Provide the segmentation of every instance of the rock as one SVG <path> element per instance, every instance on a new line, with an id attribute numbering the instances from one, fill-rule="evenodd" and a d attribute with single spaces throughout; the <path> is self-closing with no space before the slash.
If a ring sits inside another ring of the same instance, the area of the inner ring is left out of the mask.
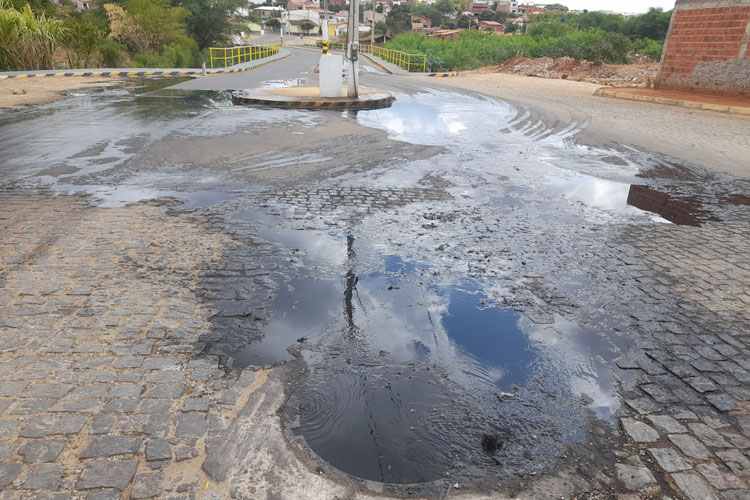
<path id="1" fill-rule="evenodd" d="M 711 447 L 730 448 L 732 447 L 721 435 L 707 425 L 700 423 L 690 423 L 689 426 L 693 432 L 702 442 Z"/>
<path id="2" fill-rule="evenodd" d="M 23 470 L 24 466 L 21 464 L 6 464 L 4 465 L 0 465 L 0 489 L 4 488 L 13 482 L 16 478 Z"/>
<path id="3" fill-rule="evenodd" d="M 161 495 L 163 488 L 163 473 L 146 473 L 136 476 L 133 485 L 130 498 L 133 499 L 142 499 L 155 497 Z"/>
<path id="4" fill-rule="evenodd" d="M 162 439 L 149 439 L 146 443 L 146 457 L 148 461 L 168 460 L 172 458 L 171 450 L 167 441 Z"/>
<path id="5" fill-rule="evenodd" d="M 675 419 L 669 416 L 665 415 L 650 415 L 646 418 L 648 418 L 654 426 L 661 430 L 665 432 L 674 434 L 679 433 L 686 433 L 687 429 Z"/>
<path id="6" fill-rule="evenodd" d="M 28 443 L 19 448 L 18 452 L 23 458 L 24 462 L 29 463 L 54 462 L 65 447 L 67 442 L 63 440 L 41 440 Z"/>
<path id="7" fill-rule="evenodd" d="M 670 473 L 690 470 L 691 468 L 679 454 L 670 448 L 650 448 L 649 451 L 659 465 L 665 472 Z"/>
<path id="8" fill-rule="evenodd" d="M 100 459 L 86 465 L 82 472 L 77 484 L 77 489 L 113 488 L 122 491 L 127 488 L 135 474 L 137 466 L 137 461 L 133 460 L 112 460 Z"/>
<path id="9" fill-rule="evenodd" d="M 659 438 L 659 433 L 644 423 L 631 418 L 622 418 L 621 423 L 623 428 L 630 438 L 637 443 L 644 443 L 657 441 Z"/>
<path id="10" fill-rule="evenodd" d="M 176 417 L 177 425 L 175 432 L 175 436 L 179 437 L 194 438 L 200 438 L 204 436 L 208 429 L 205 416 L 200 414 L 192 413 L 181 413 Z"/>
<path id="11" fill-rule="evenodd" d="M 632 466 L 619 463 L 615 465 L 617 477 L 629 491 L 636 491 L 648 485 L 653 484 L 656 482 L 651 472 L 645 467 Z"/>
<path id="12" fill-rule="evenodd" d="M 93 441 L 88 445 L 81 455 L 81 458 L 94 458 L 109 457 L 119 455 L 137 453 L 142 442 L 141 438 L 125 436 L 102 436 L 100 437 L 95 437 Z"/>
<path id="13" fill-rule="evenodd" d="M 209 399 L 205 398 L 186 398 L 183 410 L 185 412 L 208 412 L 209 406 Z"/>
<path id="14" fill-rule="evenodd" d="M 673 474 L 672 478 L 684 495 L 690 500 L 718 500 L 718 499 L 712 490 L 698 475 L 685 473 L 681 473 L 677 474 Z"/>
<path id="15" fill-rule="evenodd" d="M 704 463 L 696 466 L 695 469 L 714 487 L 720 490 L 735 489 L 741 489 L 746 487 L 743 481 L 733 474 L 720 470 L 718 465 L 713 463 Z"/>
<path id="16" fill-rule="evenodd" d="M 63 472 L 63 468 L 59 465 L 55 463 L 42 463 L 34 468 L 29 475 L 23 487 L 26 489 L 37 490 L 56 490 L 60 482 Z"/>
<path id="17" fill-rule="evenodd" d="M 690 435 L 682 434 L 675 434 L 667 436 L 675 445 L 679 447 L 683 454 L 695 459 L 704 460 L 710 458 L 712 454 L 701 443 Z"/>
<path id="18" fill-rule="evenodd" d="M 742 477 L 750 477 L 750 461 L 742 453 L 735 449 L 725 451 L 720 451 L 716 453 L 719 457 L 732 471 L 735 475 Z"/>

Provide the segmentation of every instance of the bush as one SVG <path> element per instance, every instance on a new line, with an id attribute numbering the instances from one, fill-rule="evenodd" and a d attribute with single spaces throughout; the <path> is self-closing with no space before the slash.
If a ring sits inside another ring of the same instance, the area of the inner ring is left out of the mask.
<path id="1" fill-rule="evenodd" d="M 399 35 L 385 45 L 388 48 L 414 54 L 426 54 L 428 71 L 447 71 L 457 69 L 469 70 L 484 66 L 499 65 L 516 56 L 533 58 L 538 57 L 569 57 L 579 60 L 603 61 L 609 63 L 625 63 L 631 48 L 631 41 L 623 34 L 607 32 L 597 29 L 581 31 L 572 30 L 566 27 L 561 31 L 556 28 L 541 28 L 533 34 L 516 37 L 505 37 L 478 31 L 463 31 L 455 41 L 426 38 L 424 34 L 412 33 Z M 557 33 L 563 33 L 562 37 L 553 35 Z"/>
<path id="2" fill-rule="evenodd" d="M 632 53 L 645 56 L 653 61 L 660 62 L 664 47 L 664 43 L 651 39 L 645 38 L 634 41 L 632 47 Z"/>
<path id="3" fill-rule="evenodd" d="M 67 33 L 63 23 L 60 19 L 49 18 L 43 13 L 36 15 L 28 4 L 18 10 L 7 0 L 0 0 L 0 70 L 4 71 L 23 70 L 46 70 L 53 69 L 54 65 L 53 54 Z"/>
<path id="4" fill-rule="evenodd" d="M 152 51 L 135 56 L 135 65 L 138 67 L 155 68 L 192 68 L 199 67 L 202 61 L 202 56 L 197 44 L 193 39 L 185 38 L 183 40 L 166 45 L 161 52 Z"/>
<path id="5" fill-rule="evenodd" d="M 97 45 L 96 49 L 101 61 L 101 67 L 114 68 L 125 67 L 128 56 L 127 47 L 110 38 L 100 39 Z"/>

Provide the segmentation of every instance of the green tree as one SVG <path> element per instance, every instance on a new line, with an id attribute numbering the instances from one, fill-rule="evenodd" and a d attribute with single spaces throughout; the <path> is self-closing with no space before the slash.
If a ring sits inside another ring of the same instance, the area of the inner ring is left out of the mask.
<path id="1" fill-rule="evenodd" d="M 443 19 L 444 15 L 440 10 L 431 5 L 423 4 L 417 4 L 413 9 L 413 13 L 430 19 L 432 26 L 439 26 Z"/>
<path id="2" fill-rule="evenodd" d="M 441 24 L 440 27 L 444 29 L 455 29 L 458 27 L 455 19 L 449 18 L 445 18 Z"/>
<path id="3" fill-rule="evenodd" d="M 451 0 L 438 0 L 434 3 L 434 7 L 445 14 L 451 15 L 456 12 L 456 4 Z"/>
<path id="4" fill-rule="evenodd" d="M 546 6 L 545 5 L 545 10 L 549 12 L 568 12 L 569 8 L 563 5 L 558 3 L 553 3 L 555 4 L 550 4 Z"/>
<path id="5" fill-rule="evenodd" d="M 380 21 L 375 24 L 375 34 L 378 35 L 385 35 L 387 32 L 387 26 L 385 22 Z"/>
<path id="6" fill-rule="evenodd" d="M 395 34 L 406 32 L 411 30 L 412 23 L 411 20 L 411 12 L 409 8 L 401 5 L 394 5 L 386 18 L 386 24 L 390 33 Z"/>
<path id="7" fill-rule="evenodd" d="M 476 24 L 475 17 L 463 14 L 457 17 L 456 22 L 458 28 L 471 29 Z"/>
<path id="8" fill-rule="evenodd" d="M 168 0 L 128 0 L 126 4 L 126 11 L 114 4 L 104 4 L 110 24 L 110 37 L 125 43 L 129 49 L 136 53 L 142 53 L 161 50 L 165 45 L 186 40 L 186 28 L 182 21 L 190 14 L 181 7 L 171 7 Z"/>
<path id="9" fill-rule="evenodd" d="M 279 29 L 280 23 L 279 19 L 275 18 L 269 18 L 265 23 L 265 25 L 275 31 Z"/>
<path id="10" fill-rule="evenodd" d="M 232 34 L 236 31 L 228 20 L 231 15 L 240 8 L 247 8 L 248 4 L 246 0 L 172 0 L 172 6 L 183 8 L 190 14 L 186 21 L 188 35 L 196 41 L 201 49 L 214 45 L 224 44 L 229 41 Z"/>
<path id="11" fill-rule="evenodd" d="M 66 32 L 63 42 L 65 49 L 67 62 L 69 68 L 85 68 L 90 67 L 91 60 L 98 50 L 98 45 L 103 36 L 102 31 L 94 24 L 86 20 L 82 15 L 76 13 L 64 21 Z"/>
<path id="12" fill-rule="evenodd" d="M 311 22 L 307 21 L 300 26 L 302 30 L 303 30 L 309 35 L 310 30 L 314 29 L 316 25 Z"/>
<path id="13" fill-rule="evenodd" d="M 625 21 L 623 29 L 624 34 L 628 35 L 631 39 L 648 38 L 659 41 L 664 41 L 670 25 L 671 17 L 671 11 L 665 12 L 661 9 L 657 8 L 651 8 L 648 13 L 640 16 L 634 16 Z"/>

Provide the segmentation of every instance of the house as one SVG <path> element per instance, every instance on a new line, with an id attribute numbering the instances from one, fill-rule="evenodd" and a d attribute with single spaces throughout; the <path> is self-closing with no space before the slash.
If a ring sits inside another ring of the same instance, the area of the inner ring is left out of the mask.
<path id="1" fill-rule="evenodd" d="M 284 10 L 283 7 L 269 6 L 262 6 L 256 7 L 253 11 L 263 20 L 267 20 L 273 18 L 280 18 L 281 14 Z"/>
<path id="2" fill-rule="evenodd" d="M 318 9 L 319 5 L 318 3 L 303 1 L 299 1 L 293 0 L 288 3 L 287 7 L 287 11 L 308 10 Z"/>
<path id="3" fill-rule="evenodd" d="M 319 34 L 320 27 L 319 24 L 308 20 L 287 20 L 284 25 L 286 34 L 304 34 L 315 35 Z M 309 31 L 302 28 L 302 27 L 308 25 L 314 25 Z"/>
<path id="4" fill-rule="evenodd" d="M 420 15 L 412 14 L 411 18 L 412 20 L 412 30 L 419 30 L 428 29 L 432 27 L 432 23 L 430 19 L 426 17 Z"/>
<path id="5" fill-rule="evenodd" d="M 477 16 L 483 12 L 491 9 L 491 3 L 478 3 L 474 2 L 476 3 L 472 3 L 468 11 L 475 16 Z"/>
<path id="6" fill-rule="evenodd" d="M 88 10 L 94 6 L 94 4 L 93 0 L 73 0 L 73 3 L 77 10 L 82 10 L 80 11 Z"/>
<path id="7" fill-rule="evenodd" d="M 373 10 L 365 10 L 363 16 L 364 21 L 368 23 L 372 23 L 374 18 L 375 23 L 380 22 L 385 22 L 386 16 L 385 14 L 377 12 Z"/>
<path id="8" fill-rule="evenodd" d="M 432 30 L 431 37 L 438 38 L 444 40 L 456 40 L 464 29 L 445 30 L 441 29 Z"/>
<path id="9" fill-rule="evenodd" d="M 516 0 L 497 0 L 496 11 L 499 12 L 504 12 L 512 14 L 518 14 L 519 10 L 518 1 Z"/>
<path id="10" fill-rule="evenodd" d="M 493 31 L 497 33 L 504 33 L 504 25 L 501 23 L 493 21 L 479 21 L 479 29 L 483 31 Z"/>

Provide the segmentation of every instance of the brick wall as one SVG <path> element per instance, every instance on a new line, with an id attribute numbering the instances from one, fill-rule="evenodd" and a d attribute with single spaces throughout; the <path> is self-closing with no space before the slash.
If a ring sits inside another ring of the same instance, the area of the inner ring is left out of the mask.
<path id="1" fill-rule="evenodd" d="M 656 84 L 657 88 L 750 96 L 750 0 L 677 0 L 662 60 L 662 67 Z"/>

